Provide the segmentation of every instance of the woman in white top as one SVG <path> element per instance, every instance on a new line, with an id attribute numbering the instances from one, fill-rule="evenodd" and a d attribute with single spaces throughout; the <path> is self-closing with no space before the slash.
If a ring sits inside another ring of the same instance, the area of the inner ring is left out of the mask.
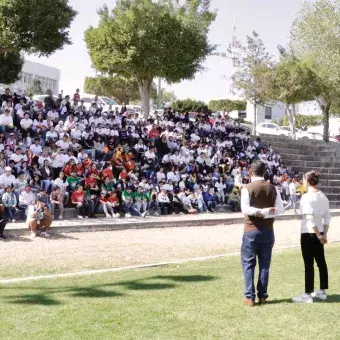
<path id="1" fill-rule="evenodd" d="M 300 208 L 303 219 L 301 223 L 301 247 L 305 268 L 305 293 L 300 296 L 293 298 L 293 302 L 313 303 L 313 297 L 322 300 L 326 300 L 327 296 L 325 290 L 328 289 L 328 272 L 324 252 L 324 246 L 327 242 L 327 235 L 330 222 L 330 218 L 329 202 L 326 196 L 317 187 L 319 182 L 320 174 L 314 171 L 311 171 L 304 175 L 304 186 L 309 191 L 301 197 Z M 320 290 L 314 292 L 314 259 L 319 269 L 320 277 Z"/>

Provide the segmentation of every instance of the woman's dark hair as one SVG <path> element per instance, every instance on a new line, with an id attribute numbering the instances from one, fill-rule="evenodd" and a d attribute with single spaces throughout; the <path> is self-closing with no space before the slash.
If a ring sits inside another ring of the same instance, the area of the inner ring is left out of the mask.
<path id="1" fill-rule="evenodd" d="M 305 174 L 305 178 L 308 183 L 312 186 L 315 186 L 319 183 L 320 179 L 320 173 L 316 171 L 313 170 Z"/>

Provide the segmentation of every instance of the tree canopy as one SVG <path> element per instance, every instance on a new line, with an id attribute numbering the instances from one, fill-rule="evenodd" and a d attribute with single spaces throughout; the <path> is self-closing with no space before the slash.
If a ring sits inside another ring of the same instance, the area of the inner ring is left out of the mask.
<path id="1" fill-rule="evenodd" d="M 70 44 L 69 28 L 76 14 L 72 7 L 68 4 L 68 0 L 0 0 L 0 51 L 3 53 L 7 51 L 24 51 L 30 53 L 37 53 L 41 55 L 50 55 L 55 51 L 62 48 L 65 44 Z"/>
<path id="2" fill-rule="evenodd" d="M 223 99 L 219 100 L 213 100 L 209 102 L 209 109 L 213 111 L 221 111 L 229 113 L 229 112 L 236 111 L 245 111 L 246 109 L 246 102 L 244 101 L 236 100 Z"/>
<path id="3" fill-rule="evenodd" d="M 72 7 L 68 4 L 68 0 L 0 0 L 0 68 L 6 71 L 1 73 L 0 82 L 8 84 L 17 81 L 23 65 L 23 60 L 20 55 L 21 52 L 34 53 L 41 55 L 47 56 L 60 49 L 66 44 L 70 44 L 69 28 L 76 14 Z"/>
<path id="4" fill-rule="evenodd" d="M 329 136 L 329 118 L 331 106 L 340 96 L 340 0 L 316 0 L 316 1 L 304 3 L 293 24 L 291 31 L 291 40 L 290 45 L 293 52 L 299 59 L 307 63 L 317 76 L 319 92 L 314 98 L 318 103 L 323 112 L 324 136 L 324 140 L 328 142 Z"/>
<path id="5" fill-rule="evenodd" d="M 233 86 L 241 92 L 243 98 L 251 102 L 254 106 L 254 112 L 255 112 L 253 128 L 253 134 L 256 134 L 257 114 L 256 106 L 265 104 L 268 99 L 267 92 L 268 87 L 266 74 L 269 72 L 273 62 L 272 58 L 266 50 L 263 42 L 258 33 L 254 31 L 251 36 L 247 36 L 247 41 L 245 45 L 242 45 L 241 42 L 235 42 L 236 47 L 228 49 L 228 55 L 233 61 L 236 71 L 233 77 Z"/>
<path id="6" fill-rule="evenodd" d="M 16 81 L 21 77 L 19 76 L 23 66 L 24 60 L 19 52 L 13 51 L 15 52 L 0 53 L 0 83 L 5 84 L 10 84 Z"/>
<path id="7" fill-rule="evenodd" d="M 178 82 L 184 79 L 192 79 L 196 72 L 203 70 L 202 64 L 208 55 L 214 51 L 215 47 L 208 42 L 207 36 L 210 25 L 215 18 L 215 13 L 210 10 L 210 0 L 185 0 L 183 5 L 174 0 L 162 0 L 158 1 L 146 0 L 118 0 L 112 12 L 105 6 L 99 10 L 100 21 L 98 27 L 90 27 L 85 33 L 85 39 L 93 66 L 98 71 L 110 74 L 117 74 L 128 78 L 133 77 L 138 83 L 144 113 L 149 114 L 149 100 L 150 88 L 154 78 L 159 77 L 163 78 L 170 83 Z"/>
<path id="8" fill-rule="evenodd" d="M 293 138 L 295 139 L 296 116 L 295 105 L 300 102 L 313 100 L 320 92 L 318 85 L 318 78 L 314 71 L 305 62 L 298 60 L 295 56 L 281 48 L 280 47 L 281 56 L 280 61 L 267 73 L 268 79 L 268 96 L 271 100 L 284 102 Z"/>
<path id="9" fill-rule="evenodd" d="M 183 100 L 177 100 L 173 102 L 172 107 L 181 112 L 208 112 L 208 105 L 204 102 L 191 99 L 185 99 Z"/>

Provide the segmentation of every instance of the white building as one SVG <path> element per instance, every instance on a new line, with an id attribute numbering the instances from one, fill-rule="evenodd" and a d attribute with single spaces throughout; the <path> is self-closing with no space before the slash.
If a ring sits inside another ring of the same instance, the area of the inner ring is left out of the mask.
<path id="1" fill-rule="evenodd" d="M 53 94 L 55 95 L 59 94 L 60 74 L 60 70 L 56 68 L 47 66 L 42 64 L 26 60 L 23 66 L 20 80 L 9 86 L 12 90 L 12 92 L 17 91 L 25 92 L 27 88 L 33 84 L 33 80 L 36 79 L 40 80 L 42 87 L 42 89 L 44 92 L 49 89 L 52 90 Z M 27 92 L 26 95 L 30 95 Z"/>
<path id="2" fill-rule="evenodd" d="M 257 105 L 257 124 L 262 123 L 268 121 L 272 121 L 274 120 L 278 122 L 279 121 L 284 117 L 285 117 L 286 113 L 284 104 L 279 102 L 275 102 L 277 103 L 271 103 L 264 106 Z M 251 102 L 247 102 L 247 110 L 245 120 L 249 122 L 254 123 L 254 106 Z"/>

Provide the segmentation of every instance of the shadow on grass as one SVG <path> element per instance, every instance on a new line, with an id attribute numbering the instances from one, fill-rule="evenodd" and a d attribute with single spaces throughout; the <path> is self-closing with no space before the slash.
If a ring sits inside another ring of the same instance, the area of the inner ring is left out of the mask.
<path id="1" fill-rule="evenodd" d="M 7 297 L 9 303 L 13 304 L 30 305 L 52 306 L 56 306 L 62 304 L 57 300 L 51 297 L 46 294 L 22 294 L 24 295 L 19 295 L 12 297 Z"/>
<path id="2" fill-rule="evenodd" d="M 86 286 L 67 286 L 54 288 L 42 287 L 33 288 L 21 287 L 15 287 L 14 289 L 19 289 L 24 291 L 31 290 L 40 290 L 44 292 L 33 294 L 15 294 L 17 295 L 3 297 L 8 303 L 15 304 L 40 305 L 45 306 L 55 306 L 61 303 L 54 295 L 61 294 L 68 294 L 72 297 L 77 298 L 89 298 L 93 299 L 102 298 L 114 298 L 126 295 L 127 294 L 115 291 L 109 289 L 114 287 L 121 288 L 125 288 L 126 290 L 141 291 L 162 290 L 182 287 L 179 283 L 195 283 L 211 281 L 218 279 L 218 277 L 212 276 L 195 275 L 189 276 L 170 276 L 156 276 L 138 280 L 125 281 L 109 284 L 102 284 Z M 13 289 L 13 288 L 9 286 L 7 287 L 1 287 L 1 289 Z"/>

